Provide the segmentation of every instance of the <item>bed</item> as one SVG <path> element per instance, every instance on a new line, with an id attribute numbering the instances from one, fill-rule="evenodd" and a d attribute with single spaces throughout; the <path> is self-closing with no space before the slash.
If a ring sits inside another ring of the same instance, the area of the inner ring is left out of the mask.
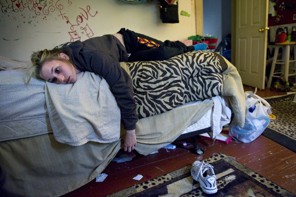
<path id="1" fill-rule="evenodd" d="M 78 95 L 74 87 L 57 88 L 55 84 L 51 84 L 32 78 L 29 84 L 25 84 L 28 63 L 13 60 L 5 57 L 0 57 L 0 118 L 0 150 L 1 194 L 8 196 L 59 196 L 74 190 L 93 180 L 97 175 L 101 173 L 117 154 L 121 147 L 120 132 L 120 118 L 116 104 L 110 109 L 104 107 L 98 103 L 105 102 L 112 103 L 112 95 L 106 94 L 87 102 L 94 102 L 73 110 L 71 106 L 85 100 L 86 95 L 76 100 Z M 227 123 L 243 125 L 245 112 L 244 93 L 240 77 L 236 69 L 232 64 L 225 60 L 226 66 L 222 73 L 222 83 L 220 95 L 176 106 L 166 111 L 158 111 L 154 115 L 149 114 L 139 120 L 136 127 L 137 135 L 137 142 L 136 151 L 143 155 L 147 155 L 171 143 L 185 133 L 196 132 L 206 129 L 217 131 L 210 134 L 213 136 L 218 135 L 219 129 Z M 196 63 L 201 60 L 200 56 L 196 59 L 195 53 L 187 53 L 165 63 L 181 65 L 190 62 Z M 109 88 L 101 77 L 92 76 L 85 79 L 93 78 L 90 85 L 97 89 L 84 93 L 86 94 L 105 92 Z M 106 137 L 95 130 L 96 122 L 90 119 L 98 115 L 104 123 L 99 132 L 114 130 L 113 134 Z M 133 67 L 138 68 L 144 64 L 138 61 L 131 63 L 121 63 L 121 65 L 132 77 Z M 231 117 L 225 117 L 223 111 L 226 107 L 231 110 Z M 82 134 L 77 132 L 79 126 L 88 131 Z M 98 111 L 90 113 L 96 106 L 100 108 L 100 115 Z M 112 110 L 111 124 L 107 110 Z M 67 93 L 66 102 L 60 102 Z M 221 99 L 227 102 L 227 106 L 221 104 Z M 66 115 L 57 109 L 65 109 Z M 213 123 L 214 117 L 218 120 L 224 120 Z M 155 64 L 155 61 L 144 63 L 146 64 Z M 57 103 L 62 103 L 62 106 L 57 106 Z M 71 89 L 73 95 L 68 94 Z M 90 120 L 84 121 L 86 116 Z M 79 125 L 72 123 L 79 121 Z M 85 76 L 93 74 L 85 73 Z M 219 112 L 220 116 L 214 116 Z M 81 116 L 82 110 L 85 114 Z M 76 99 L 71 99 L 74 95 Z"/>

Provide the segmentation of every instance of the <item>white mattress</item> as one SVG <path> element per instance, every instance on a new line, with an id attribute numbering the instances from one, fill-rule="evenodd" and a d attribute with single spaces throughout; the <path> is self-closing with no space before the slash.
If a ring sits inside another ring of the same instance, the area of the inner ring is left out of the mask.
<path id="1" fill-rule="evenodd" d="M 0 76 L 0 141 L 4 141 L 9 140 L 22 138 L 35 136 L 45 134 L 52 132 L 48 119 L 46 115 L 45 103 L 44 90 L 44 82 L 36 79 L 32 79 L 29 85 L 25 85 L 26 72 L 23 70 L 9 70 L 7 71 L 0 71 Z"/>
<path id="2" fill-rule="evenodd" d="M 0 138 L 0 142 L 3 141 L 18 139 L 23 138 L 36 136 L 49 133 L 53 132 L 49 129 L 50 127 L 48 123 L 47 125 L 46 117 L 44 116 L 37 117 L 28 117 L 27 119 L 19 120 L 15 119 L 4 121 L 0 120 L 0 129 L 1 133 Z"/>
<path id="3" fill-rule="evenodd" d="M 24 80 L 27 74 L 22 70 L 10 70 L 6 71 L 1 71 L 0 75 L 0 141 L 12 140 L 52 133 L 52 129 L 50 125 L 45 105 L 45 99 L 44 82 L 36 79 L 32 79 L 29 86 L 24 85 Z M 211 114 L 212 110 L 210 110 L 196 123 L 187 128 L 183 133 L 186 133 L 210 127 L 211 125 Z M 200 102 L 194 102 L 185 105 L 199 105 L 203 103 L 199 101 Z"/>

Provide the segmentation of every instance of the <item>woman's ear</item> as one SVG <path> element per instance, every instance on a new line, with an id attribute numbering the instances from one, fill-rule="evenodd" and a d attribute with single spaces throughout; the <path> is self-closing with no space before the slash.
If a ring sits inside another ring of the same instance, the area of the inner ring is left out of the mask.
<path id="1" fill-rule="evenodd" d="M 69 60 L 69 56 L 66 54 L 61 52 L 60 54 L 59 52 L 59 57 L 63 59 Z"/>

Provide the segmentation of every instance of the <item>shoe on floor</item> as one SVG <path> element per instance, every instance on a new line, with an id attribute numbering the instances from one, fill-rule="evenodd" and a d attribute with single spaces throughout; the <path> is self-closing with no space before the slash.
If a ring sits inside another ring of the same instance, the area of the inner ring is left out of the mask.
<path id="1" fill-rule="evenodd" d="M 191 171 L 191 175 L 195 181 L 198 181 L 202 190 L 207 194 L 213 194 L 217 192 L 216 176 L 212 165 L 209 164 L 202 161 L 203 162 L 196 160 L 192 165 Z"/>

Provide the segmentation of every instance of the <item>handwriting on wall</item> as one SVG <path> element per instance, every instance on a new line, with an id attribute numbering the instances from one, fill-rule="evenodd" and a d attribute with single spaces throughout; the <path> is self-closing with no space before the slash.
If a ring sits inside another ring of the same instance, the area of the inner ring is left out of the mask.
<path id="1" fill-rule="evenodd" d="M 90 19 L 95 17 L 99 12 L 92 10 L 91 6 L 87 5 L 83 7 L 75 7 L 71 0 L 0 0 L 0 12 L 6 17 L 14 21 L 17 28 L 23 28 L 24 25 L 29 25 L 38 26 L 39 21 L 56 20 L 62 20 L 68 28 L 68 33 L 71 42 L 82 39 L 82 37 L 89 38 L 95 36 L 88 22 Z M 71 8 L 71 13 L 66 12 L 67 8 Z M 5 20 L 5 17 L 0 17 L 0 20 Z M 73 6 L 75 9 L 72 9 Z"/>

